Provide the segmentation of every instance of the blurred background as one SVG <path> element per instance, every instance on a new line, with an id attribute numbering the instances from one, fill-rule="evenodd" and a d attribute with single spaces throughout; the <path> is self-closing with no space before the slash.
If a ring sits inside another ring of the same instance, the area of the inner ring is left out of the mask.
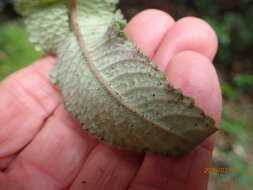
<path id="1" fill-rule="evenodd" d="M 224 105 L 221 125 L 221 129 L 217 134 L 216 146 L 213 159 L 212 167 L 217 168 L 236 168 L 236 172 L 221 174 L 214 173 L 210 174 L 209 190 L 215 190 L 224 188 L 230 190 L 250 190 L 253 186 L 253 0 L 159 0 L 121 0 L 120 7 L 128 19 L 144 9 L 151 8 L 157 8 L 165 11 L 171 14 L 174 18 L 179 19 L 187 15 L 200 17 L 208 22 L 216 31 L 219 38 L 219 50 L 214 63 L 219 75 L 223 96 Z M 0 0 L 0 81 L 12 73 L 30 64 L 37 59 L 42 56 L 42 53 L 36 52 L 30 43 L 21 17 L 16 13 L 11 0 Z"/>

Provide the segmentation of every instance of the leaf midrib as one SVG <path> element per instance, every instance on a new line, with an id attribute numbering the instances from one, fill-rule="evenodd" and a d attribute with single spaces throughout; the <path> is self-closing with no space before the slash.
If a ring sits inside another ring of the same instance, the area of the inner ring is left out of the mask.
<path id="1" fill-rule="evenodd" d="M 116 94 L 112 88 L 105 83 L 103 78 L 97 69 L 94 62 L 93 61 L 90 56 L 85 45 L 85 42 L 82 36 L 79 24 L 78 25 L 77 8 L 77 1 L 79 0 L 71 0 L 71 6 L 70 11 L 71 23 L 72 29 L 76 37 L 77 37 L 78 43 L 81 49 L 82 53 L 88 64 L 87 64 L 92 72 L 93 72 L 95 76 L 98 80 L 112 96 L 114 98 L 122 105 L 127 109 L 133 113 L 138 115 L 141 118 L 149 123 L 151 123 L 156 126 L 163 130 L 184 140 L 192 144 L 194 144 L 194 142 L 192 142 L 188 139 L 184 138 L 185 137 L 180 136 L 172 131 L 163 127 L 157 122 L 150 120 L 149 119 L 144 117 L 142 114 L 137 111 L 133 109 L 123 102 L 121 98 Z"/>

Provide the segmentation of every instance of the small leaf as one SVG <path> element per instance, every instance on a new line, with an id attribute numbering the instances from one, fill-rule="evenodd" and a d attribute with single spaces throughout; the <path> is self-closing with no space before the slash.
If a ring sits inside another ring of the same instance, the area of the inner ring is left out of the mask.
<path id="1" fill-rule="evenodd" d="M 166 80 L 164 75 L 147 57 L 143 55 L 133 42 L 122 32 L 122 26 L 125 22 L 120 12 L 115 10 L 116 0 L 74 0 L 70 2 L 62 1 L 47 1 L 39 0 L 32 12 L 24 8 L 27 19 L 28 29 L 31 34 L 31 39 L 38 47 L 46 52 L 55 52 L 58 56 L 55 69 L 51 76 L 52 80 L 61 91 L 64 105 L 80 122 L 87 131 L 111 144 L 115 144 L 139 150 L 175 156 L 181 156 L 189 152 L 211 134 L 217 130 L 214 126 L 214 121 L 203 113 L 200 109 L 194 106 L 194 102 L 189 98 L 182 95 L 180 91 L 173 88 Z M 28 4 L 33 0 L 16 0 L 18 6 Z"/>

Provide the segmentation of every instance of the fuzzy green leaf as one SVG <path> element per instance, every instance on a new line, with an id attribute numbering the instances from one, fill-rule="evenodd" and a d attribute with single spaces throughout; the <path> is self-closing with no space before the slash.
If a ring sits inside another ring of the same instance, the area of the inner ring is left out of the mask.
<path id="1" fill-rule="evenodd" d="M 214 126 L 214 121 L 203 113 L 203 111 L 196 107 L 191 99 L 182 95 L 180 91 L 173 88 L 166 80 L 164 75 L 147 57 L 143 55 L 133 42 L 122 32 L 122 27 L 125 23 L 121 12 L 115 9 L 117 0 L 74 0 L 70 1 L 44 0 L 37 1 L 31 0 L 16 0 L 18 8 L 27 18 L 26 22 L 32 41 L 37 48 L 45 51 L 56 53 L 58 57 L 55 69 L 51 76 L 52 80 L 62 93 L 64 105 L 80 122 L 84 128 L 92 134 L 106 141 L 110 144 L 115 144 L 139 150 L 175 156 L 181 156 L 189 152 L 211 134 L 217 130 Z"/>

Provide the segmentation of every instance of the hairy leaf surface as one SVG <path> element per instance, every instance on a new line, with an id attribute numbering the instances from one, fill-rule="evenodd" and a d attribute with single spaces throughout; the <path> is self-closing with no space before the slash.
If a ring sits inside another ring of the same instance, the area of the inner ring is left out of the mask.
<path id="1" fill-rule="evenodd" d="M 173 88 L 166 80 L 164 75 L 147 57 L 143 55 L 133 42 L 125 36 L 122 31 L 125 21 L 120 11 L 114 9 L 118 0 L 36 0 L 16 0 L 17 8 L 27 17 L 26 22 L 30 37 L 37 49 L 57 54 L 58 58 L 54 72 L 51 74 L 52 82 L 61 90 L 65 107 L 69 111 L 78 119 L 84 128 L 92 134 L 106 141 L 110 144 L 115 144 L 139 150 L 175 156 L 180 156 L 186 154 L 199 144 L 208 136 L 216 131 L 213 120 L 204 114 L 202 110 L 194 106 L 193 100 L 182 95 L 180 91 Z"/>

